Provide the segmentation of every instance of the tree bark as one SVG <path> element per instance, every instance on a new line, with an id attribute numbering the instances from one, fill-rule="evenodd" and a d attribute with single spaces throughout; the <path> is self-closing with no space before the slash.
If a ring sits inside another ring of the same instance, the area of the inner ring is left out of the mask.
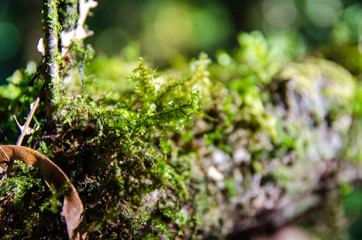
<path id="1" fill-rule="evenodd" d="M 59 96 L 59 87 L 56 86 L 60 81 L 60 68 L 59 64 L 60 58 L 59 45 L 59 41 L 61 26 L 59 23 L 58 6 L 58 0 L 42 0 L 42 14 L 43 22 L 44 40 L 45 54 L 43 58 L 43 67 L 42 71 L 44 78 L 44 83 L 43 88 L 41 92 L 41 101 L 44 107 L 44 114 L 46 119 L 47 129 L 54 129 L 55 126 L 52 117 L 53 110 L 53 106 L 52 101 L 55 96 Z"/>

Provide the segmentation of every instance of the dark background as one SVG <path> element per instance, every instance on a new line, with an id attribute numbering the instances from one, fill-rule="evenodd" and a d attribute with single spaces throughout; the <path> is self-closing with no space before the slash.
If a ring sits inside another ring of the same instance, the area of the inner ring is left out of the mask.
<path id="1" fill-rule="evenodd" d="M 309 52 L 330 41 L 346 41 L 355 42 L 359 40 L 362 29 L 361 4 L 355 0 L 203 0 L 100 0 L 97 8 L 93 9 L 93 15 L 87 19 L 87 24 L 96 34 L 87 40 L 95 49 L 97 54 L 105 54 L 109 56 L 124 54 L 125 50 L 130 55 L 145 57 L 156 65 L 162 67 L 170 65 L 178 61 L 196 56 L 204 50 L 212 59 L 216 51 L 220 49 L 231 50 L 237 46 L 237 33 L 245 31 L 261 30 L 265 35 L 283 44 L 283 37 L 293 37 L 302 44 L 301 52 Z M 6 78 L 19 68 L 32 67 L 40 60 L 41 56 L 36 49 L 37 43 L 42 34 L 41 29 L 40 0 L 0 0 L 0 84 L 6 83 Z"/>

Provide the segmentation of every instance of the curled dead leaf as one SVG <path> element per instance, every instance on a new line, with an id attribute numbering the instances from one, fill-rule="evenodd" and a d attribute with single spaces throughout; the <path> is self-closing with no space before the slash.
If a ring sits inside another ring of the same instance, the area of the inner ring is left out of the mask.
<path id="1" fill-rule="evenodd" d="M 38 167 L 43 178 L 48 186 L 53 185 L 57 189 L 58 189 L 70 181 L 66 175 L 60 168 L 44 155 L 32 149 L 20 146 L 12 145 L 1 145 L 0 149 L 2 153 L 0 151 L 0 167 L 4 169 L 6 165 L 10 163 L 9 161 L 20 160 L 24 162 L 29 166 L 34 166 Z M 69 186 L 65 193 L 62 211 L 61 213 L 65 219 L 67 227 L 67 231 L 70 239 L 87 239 L 86 224 L 82 217 L 83 209 L 83 204 L 73 184 L 69 184 Z"/>

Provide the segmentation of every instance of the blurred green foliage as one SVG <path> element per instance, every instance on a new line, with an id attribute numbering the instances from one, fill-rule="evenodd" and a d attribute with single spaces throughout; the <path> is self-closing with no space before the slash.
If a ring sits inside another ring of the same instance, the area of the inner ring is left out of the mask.
<path id="1" fill-rule="evenodd" d="M 198 55 L 202 51 L 206 51 L 212 59 L 219 49 L 231 50 L 237 46 L 237 34 L 242 31 L 260 30 L 268 39 L 276 44 L 282 49 L 288 49 L 296 52 L 302 57 L 305 53 L 330 43 L 335 42 L 341 49 L 344 45 L 358 43 L 361 35 L 361 4 L 356 0 L 266 0 L 254 1 L 250 0 L 234 1 L 208 0 L 188 1 L 176 0 L 172 1 L 160 0 L 155 1 L 127 0 L 112 1 L 108 0 L 99 1 L 99 6 L 93 10 L 94 16 L 87 20 L 88 25 L 97 34 L 86 40 L 95 48 L 97 53 L 112 56 L 117 55 L 127 50 L 127 46 L 137 46 L 134 55 L 145 57 L 159 66 L 168 66 Z M 0 57 L 0 83 L 4 84 L 4 80 L 16 69 L 25 65 L 29 60 L 38 61 L 40 54 L 36 52 L 36 43 L 41 36 L 40 29 L 40 7 L 38 2 L 34 0 L 20 0 L 16 2 L 8 0 L 4 0 L 0 4 L 0 40 L 3 51 Z M 287 42 L 295 48 L 286 47 L 284 38 L 293 38 L 294 42 Z"/>

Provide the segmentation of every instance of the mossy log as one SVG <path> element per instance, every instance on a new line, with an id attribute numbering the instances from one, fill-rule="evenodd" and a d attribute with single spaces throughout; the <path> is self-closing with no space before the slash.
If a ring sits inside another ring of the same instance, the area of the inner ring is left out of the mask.
<path id="1" fill-rule="evenodd" d="M 340 231 L 343 220 L 339 205 L 347 188 L 361 181 L 361 120 L 354 111 L 354 102 L 358 83 L 350 73 L 340 66 L 327 60 L 312 58 L 299 63 L 291 62 L 281 64 L 262 54 L 263 62 L 252 61 L 244 49 L 230 62 L 230 66 L 210 65 L 210 60 L 203 54 L 191 64 L 191 72 L 186 80 L 176 80 L 158 75 L 155 70 L 149 69 L 142 59 L 130 77 L 132 84 L 119 78 L 124 72 L 117 66 L 128 66 L 118 59 L 99 59 L 87 69 L 99 81 L 93 86 L 83 88 L 90 95 L 77 95 L 67 90 L 80 88 L 80 80 L 73 76 L 74 81 L 65 86 L 61 95 L 53 101 L 55 128 L 44 133 L 41 128 L 28 139 L 29 144 L 51 158 L 72 180 L 84 205 L 84 214 L 90 239 L 247 239 L 255 235 L 276 230 L 284 225 L 308 219 L 313 224 L 317 225 L 324 221 L 333 231 Z M 46 237 L 56 239 L 55 225 L 49 225 Z M 13 230 L 22 225 L 8 220 L 7 228 Z M 13 197 L 9 193 L 4 205 L 10 205 Z M 23 219 L 32 218 L 24 214 Z"/>
<path id="2" fill-rule="evenodd" d="M 200 153 L 193 167 L 194 179 L 199 179 L 203 176 L 204 185 L 198 184 L 202 192 L 194 195 L 200 202 L 200 239 L 220 238 L 220 233 L 224 233 L 227 239 L 248 239 L 253 236 L 273 232 L 285 225 L 308 220 L 316 225 L 324 221 L 326 225 L 332 222 L 337 225 L 344 221 L 340 214 L 340 204 L 345 187 L 360 182 L 362 175 L 361 165 L 357 157 L 352 154 L 362 147 L 358 137 L 351 139 L 351 133 L 361 136 L 360 127 L 361 122 L 354 118 L 351 110 L 355 88 L 353 77 L 343 68 L 334 63 L 319 59 L 310 59 L 302 63 L 290 63 L 284 66 L 271 82 L 262 87 L 263 92 L 271 96 L 270 101 L 265 102 L 265 112 L 274 122 L 276 132 L 266 130 L 268 126 L 259 125 L 256 129 L 244 124 L 246 120 L 235 121 L 222 137 L 223 145 L 232 145 L 233 149 L 229 152 L 212 144 L 207 146 L 202 138 L 193 139 L 193 144 L 200 146 Z M 322 213 L 328 209 L 335 212 L 334 218 L 327 214 Z"/>

